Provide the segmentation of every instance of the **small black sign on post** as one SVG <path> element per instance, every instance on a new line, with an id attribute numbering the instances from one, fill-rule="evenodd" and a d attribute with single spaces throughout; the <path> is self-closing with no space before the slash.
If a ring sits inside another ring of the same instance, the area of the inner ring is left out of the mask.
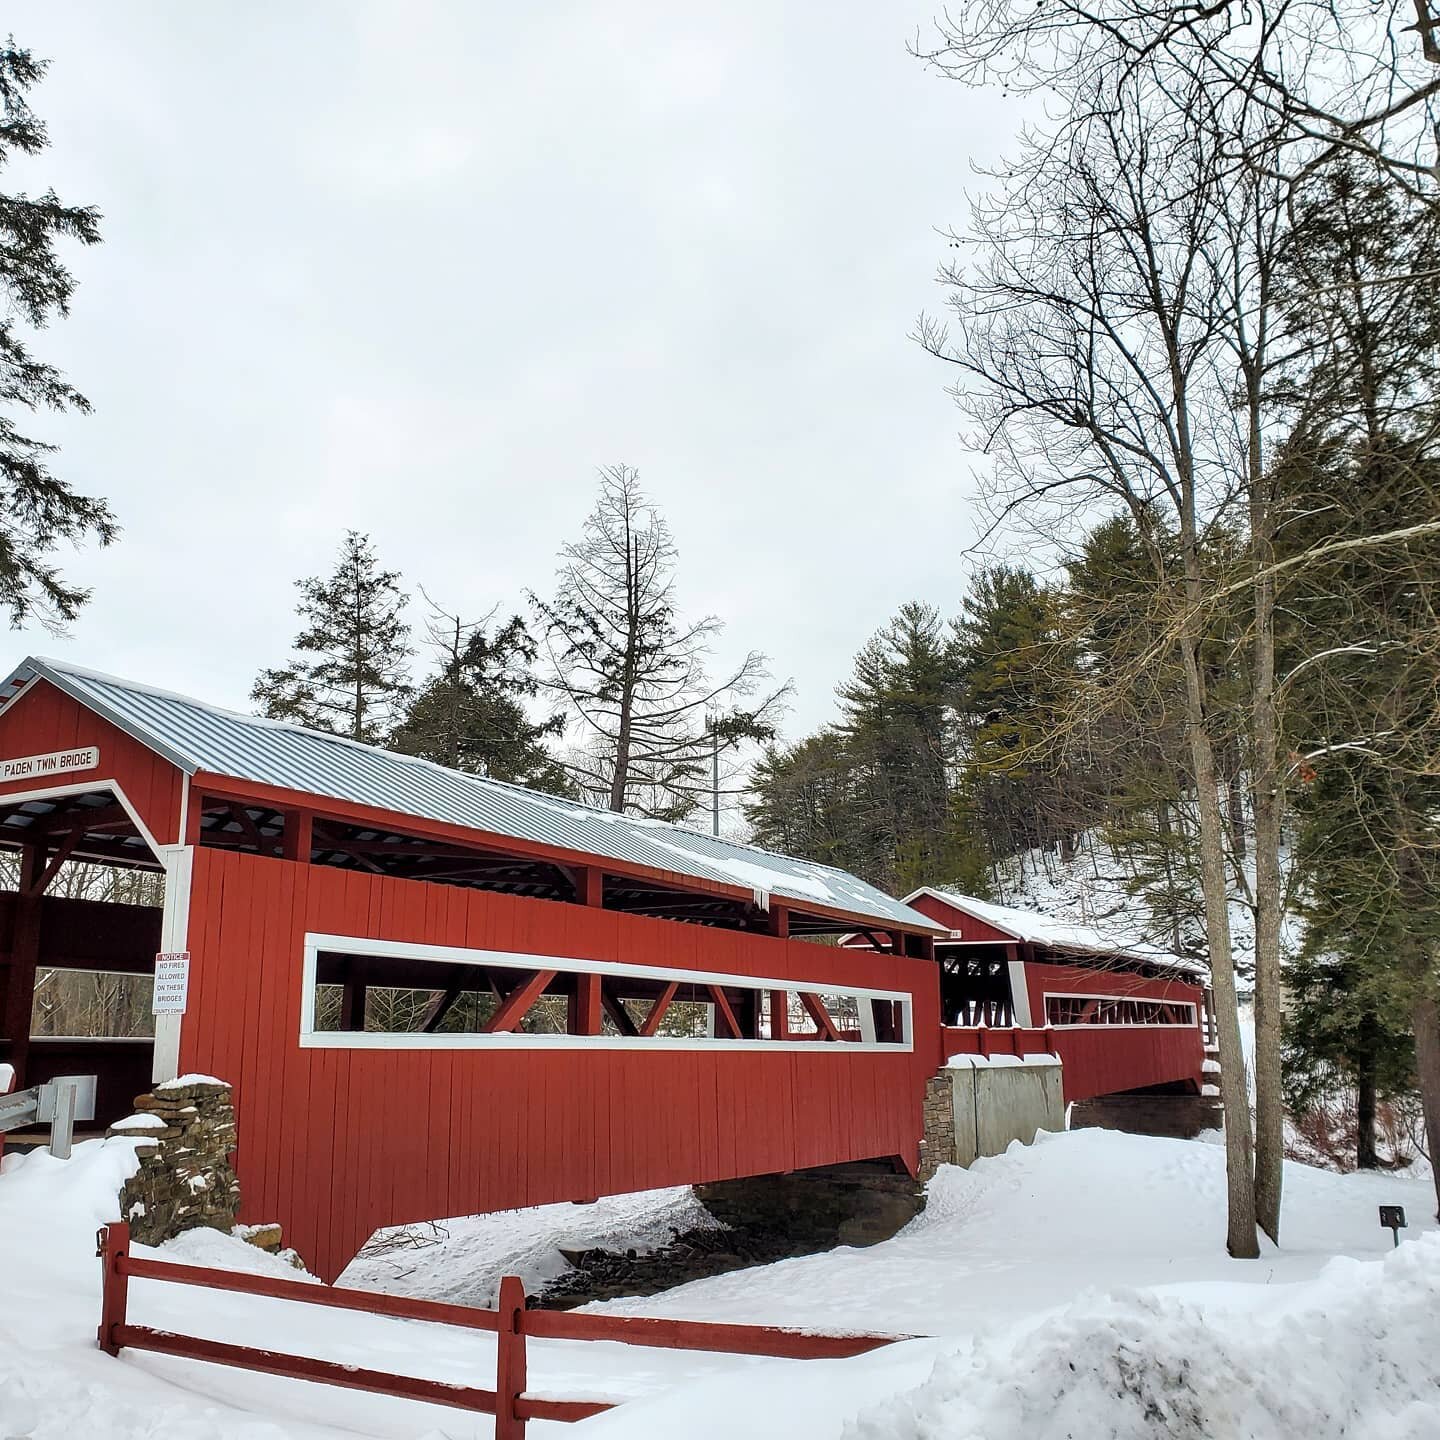
<path id="1" fill-rule="evenodd" d="M 1380 1226 L 1391 1229 L 1394 1246 L 1398 1247 L 1399 1230 L 1407 1227 L 1407 1222 L 1404 1207 L 1396 1205 L 1379 1205 Z"/>

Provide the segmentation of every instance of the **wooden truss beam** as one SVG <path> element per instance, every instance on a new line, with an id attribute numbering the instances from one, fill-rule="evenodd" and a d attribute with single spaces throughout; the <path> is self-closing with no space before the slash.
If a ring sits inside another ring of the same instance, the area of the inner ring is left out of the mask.
<path id="1" fill-rule="evenodd" d="M 621 1034 L 628 1037 L 637 1037 L 640 1032 L 633 1019 L 610 984 L 602 979 L 601 990 L 601 1000 L 604 1009 Z"/>
<path id="2" fill-rule="evenodd" d="M 656 1034 L 659 1026 L 674 999 L 679 987 L 677 982 L 669 982 L 653 1002 L 651 1008 L 639 1030 L 640 1036 L 648 1038 Z"/>
<path id="3" fill-rule="evenodd" d="M 829 1041 L 839 1041 L 840 1037 L 831 1017 L 817 994 L 807 991 L 800 991 L 798 994 L 803 1006 L 814 1021 L 823 1039 Z"/>
<path id="4" fill-rule="evenodd" d="M 63 838 L 56 853 L 43 870 L 34 880 L 32 889 L 26 893 L 36 896 L 43 896 L 62 866 L 71 855 L 84 834 L 81 829 L 73 829 Z"/>
<path id="5" fill-rule="evenodd" d="M 538 970 L 509 993 L 483 1028 L 483 1033 L 495 1033 L 515 1030 L 526 1014 L 557 975 L 556 970 Z"/>
<path id="6" fill-rule="evenodd" d="M 462 994 L 468 990 L 477 990 L 484 981 L 484 976 L 474 967 L 467 966 L 461 968 L 452 984 L 433 998 L 422 1019 L 421 1033 L 434 1033 Z"/>
<path id="7" fill-rule="evenodd" d="M 742 1038 L 740 1026 L 722 986 L 712 984 L 706 987 L 714 1007 L 717 1036 L 722 1021 L 727 1033 L 723 1038 L 737 1039 Z"/>

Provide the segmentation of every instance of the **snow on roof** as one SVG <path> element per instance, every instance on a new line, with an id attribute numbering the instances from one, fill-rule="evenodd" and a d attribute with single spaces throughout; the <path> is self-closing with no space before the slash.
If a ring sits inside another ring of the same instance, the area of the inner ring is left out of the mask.
<path id="1" fill-rule="evenodd" d="M 1039 912 L 1005 906 L 925 885 L 904 898 L 907 904 L 925 894 L 964 912 L 1018 940 L 1057 949 L 1097 955 L 1118 956 L 1166 968 L 1203 973 L 1208 969 L 1203 963 L 1173 954 L 1135 934 L 1124 934 L 1112 929 L 1062 920 Z"/>
<path id="2" fill-rule="evenodd" d="M 755 891 L 758 904 L 768 907 L 770 895 L 801 905 L 819 904 L 853 918 L 934 931 L 934 922 L 852 874 L 658 821 L 622 815 L 510 784 L 449 769 L 428 761 L 285 722 L 231 712 L 188 697 L 50 659 L 31 657 L 0 685 L 0 713 L 38 677 L 46 680 L 191 775 L 201 771 L 560 848 Z"/>

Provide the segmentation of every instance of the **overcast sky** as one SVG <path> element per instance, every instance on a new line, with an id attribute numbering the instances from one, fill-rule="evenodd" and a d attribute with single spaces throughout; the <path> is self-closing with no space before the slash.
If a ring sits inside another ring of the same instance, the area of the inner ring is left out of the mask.
<path id="1" fill-rule="evenodd" d="M 664 4 L 253 3 L 26 0 L 6 7 L 16 40 L 53 64 L 33 99 L 53 146 L 22 178 L 103 210 L 105 245 L 74 259 L 82 283 L 72 312 L 38 346 L 94 401 L 95 415 L 47 429 L 64 443 L 56 469 L 82 491 L 108 496 L 125 530 L 114 548 L 65 558 L 69 578 L 94 586 L 94 600 L 64 640 L 33 630 L 10 635 L 12 657 L 45 652 L 243 709 L 256 670 L 284 660 L 295 628 L 293 579 L 328 569 L 347 526 L 371 533 L 384 562 L 452 608 L 475 614 L 549 587 L 559 546 L 579 531 L 600 464 L 634 464 L 676 532 L 682 608 L 726 620 L 725 654 L 760 648 L 797 691 L 787 730 L 797 736 L 833 715 L 833 690 L 864 638 L 912 596 L 956 611 L 973 534 L 973 458 L 963 451 L 945 369 L 906 339 L 918 311 L 937 306 L 938 227 L 962 220 L 972 161 L 993 158 L 1014 132 L 1011 112 L 925 70 L 905 49 L 933 5 L 744 0 L 723 7 Z"/>

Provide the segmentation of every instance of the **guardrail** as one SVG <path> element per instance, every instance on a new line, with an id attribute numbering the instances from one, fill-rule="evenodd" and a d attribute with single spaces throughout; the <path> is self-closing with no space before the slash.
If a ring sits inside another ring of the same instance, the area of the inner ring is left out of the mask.
<path id="1" fill-rule="evenodd" d="M 49 1124 L 51 1128 L 49 1150 L 58 1159 L 70 1159 L 75 1121 L 93 1119 L 97 1076 L 61 1076 L 36 1087 L 10 1092 L 7 1084 L 0 1084 L 0 1150 L 3 1150 L 4 1133 L 39 1124 Z"/>
<path id="2" fill-rule="evenodd" d="M 523 1440 L 529 1419 L 575 1422 L 615 1407 L 612 1401 L 545 1398 L 527 1395 L 527 1338 L 605 1340 L 646 1347 L 803 1359 L 846 1358 L 914 1337 L 876 1333 L 828 1334 L 794 1329 L 526 1309 L 524 1286 L 516 1276 L 502 1278 L 496 1310 L 404 1298 L 146 1259 L 131 1255 L 129 1225 L 118 1221 L 99 1230 L 97 1252 L 102 1262 L 102 1299 L 98 1346 L 112 1357 L 128 1347 L 494 1415 L 496 1440 Z M 390 1317 L 429 1321 L 497 1335 L 496 1386 L 488 1389 L 364 1369 L 306 1357 L 177 1334 L 128 1323 L 128 1285 L 132 1277 Z"/>

